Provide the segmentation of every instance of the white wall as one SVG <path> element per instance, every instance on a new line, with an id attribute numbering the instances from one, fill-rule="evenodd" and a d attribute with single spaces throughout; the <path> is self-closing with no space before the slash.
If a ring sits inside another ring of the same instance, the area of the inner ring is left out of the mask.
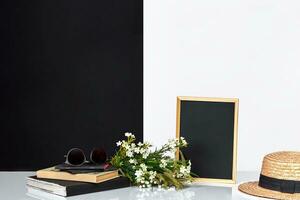
<path id="1" fill-rule="evenodd" d="M 256 170 L 260 168 L 262 156 L 268 152 L 280 150 L 300 150 L 300 7 L 300 1 L 275 0 L 144 0 L 144 128 L 145 140 L 151 141 L 156 145 L 160 145 L 166 142 L 168 138 L 175 137 L 176 96 L 238 97 L 240 101 L 238 158 L 238 170 Z"/>

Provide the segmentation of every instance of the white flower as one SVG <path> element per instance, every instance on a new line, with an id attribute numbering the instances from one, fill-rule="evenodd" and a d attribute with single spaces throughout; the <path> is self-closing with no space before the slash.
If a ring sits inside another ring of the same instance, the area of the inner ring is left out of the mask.
<path id="1" fill-rule="evenodd" d="M 143 163 L 141 164 L 140 165 L 140 166 L 143 171 L 147 171 L 147 166 Z"/>
<path id="2" fill-rule="evenodd" d="M 186 146 L 187 144 L 186 139 L 185 141 L 184 137 L 180 137 L 180 141 L 183 146 Z"/>
<path id="3" fill-rule="evenodd" d="M 184 174 L 186 170 L 184 166 L 181 166 L 180 169 L 180 173 Z"/>
<path id="4" fill-rule="evenodd" d="M 136 178 L 139 178 L 143 176 L 143 171 L 140 169 L 136 171 L 135 174 Z"/>
<path id="5" fill-rule="evenodd" d="M 142 146 L 143 144 L 144 143 L 138 142 L 138 146 Z"/>
<path id="6" fill-rule="evenodd" d="M 139 150 L 140 155 L 141 154 L 143 154 L 146 150 L 147 149 L 141 148 Z"/>
<path id="7" fill-rule="evenodd" d="M 121 146 L 122 144 L 121 140 L 120 142 L 119 140 L 116 144 L 118 145 L 116 146 Z"/>
<path id="8" fill-rule="evenodd" d="M 135 148 L 136 146 L 135 142 L 134 144 L 133 142 L 131 145 L 131 148 Z"/>
<path id="9" fill-rule="evenodd" d="M 136 182 L 140 183 L 144 183 L 144 179 L 143 174 L 138 177 L 136 177 Z"/>
<path id="10" fill-rule="evenodd" d="M 130 158 L 129 163 L 133 164 L 137 164 L 137 161 L 135 159 L 131 159 Z"/>
<path id="11" fill-rule="evenodd" d="M 122 141 L 122 147 L 123 147 L 128 150 L 130 149 L 130 147 L 128 143 L 124 141 Z"/>
<path id="12" fill-rule="evenodd" d="M 188 166 L 180 166 L 179 172 L 176 177 L 180 178 L 181 177 L 185 177 L 189 175 L 191 171 L 191 165 L 187 165 Z M 188 163 L 190 164 L 190 162 Z"/>
<path id="13" fill-rule="evenodd" d="M 191 170 L 191 166 L 189 166 L 191 165 L 187 166 L 187 173 L 190 174 Z"/>
<path id="14" fill-rule="evenodd" d="M 142 156 L 145 160 L 149 155 L 149 152 L 144 152 Z"/>
<path id="15" fill-rule="evenodd" d="M 162 159 L 160 165 L 158 165 L 162 168 L 165 168 L 167 165 L 167 161 L 164 159 Z"/>
<path id="16" fill-rule="evenodd" d="M 133 157 L 133 152 L 131 151 L 127 151 L 126 153 L 127 157 Z"/>
<path id="17" fill-rule="evenodd" d="M 176 141 L 175 139 L 171 139 L 169 140 L 168 141 L 167 146 L 172 150 L 174 150 L 176 147 L 177 146 Z"/>
<path id="18" fill-rule="evenodd" d="M 127 137 L 135 137 L 132 133 L 126 132 L 125 135 Z"/>
<path id="19" fill-rule="evenodd" d="M 156 171 L 149 171 L 150 176 L 151 175 L 156 174 Z"/>
<path id="20" fill-rule="evenodd" d="M 140 154 L 140 148 L 136 147 L 135 149 L 134 147 L 134 152 L 138 154 L 139 152 Z"/>
<path id="21" fill-rule="evenodd" d="M 150 182 L 154 182 L 153 179 L 155 179 L 155 178 L 157 174 L 157 172 L 155 171 L 149 171 L 149 176 Z"/>

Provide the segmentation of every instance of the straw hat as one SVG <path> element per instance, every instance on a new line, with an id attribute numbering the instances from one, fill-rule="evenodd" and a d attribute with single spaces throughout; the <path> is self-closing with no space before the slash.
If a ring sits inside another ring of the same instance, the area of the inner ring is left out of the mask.
<path id="1" fill-rule="evenodd" d="M 269 198 L 273 199 L 288 200 L 300 200 L 300 152 L 290 152 L 285 151 L 281 152 L 277 152 L 269 154 L 264 157 L 260 176 L 260 180 L 257 182 L 250 182 L 241 184 L 238 189 L 242 192 L 255 196 Z"/>

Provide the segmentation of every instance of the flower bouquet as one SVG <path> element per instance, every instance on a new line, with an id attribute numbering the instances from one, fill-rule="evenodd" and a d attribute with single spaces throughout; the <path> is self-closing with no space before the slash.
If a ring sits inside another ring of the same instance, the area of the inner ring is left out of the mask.
<path id="1" fill-rule="evenodd" d="M 133 184 L 143 188 L 155 186 L 167 188 L 172 187 L 179 189 L 183 187 L 184 183 L 192 181 L 191 170 L 191 162 L 184 159 L 184 157 L 181 152 L 180 148 L 187 146 L 187 143 L 183 137 L 177 139 L 169 140 L 167 144 L 163 145 L 160 149 L 151 150 L 151 146 L 148 142 L 142 143 L 140 142 L 136 144 L 134 135 L 130 133 L 125 133 L 126 138 L 128 139 L 117 142 L 118 150 L 111 160 L 111 164 L 119 170 L 122 175 L 128 177 Z M 180 155 L 181 159 L 177 160 L 172 157 L 179 148 Z"/>

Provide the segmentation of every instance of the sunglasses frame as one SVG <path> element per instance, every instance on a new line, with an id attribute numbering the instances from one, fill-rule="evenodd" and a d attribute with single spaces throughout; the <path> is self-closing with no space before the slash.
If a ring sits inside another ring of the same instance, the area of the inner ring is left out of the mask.
<path id="1" fill-rule="evenodd" d="M 90 153 L 89 155 L 90 161 L 86 159 L 86 156 L 83 150 L 79 148 L 74 148 L 70 149 L 64 157 L 66 158 L 65 163 L 66 164 L 72 166 L 81 166 L 87 163 L 91 162 L 95 164 L 101 164 L 103 163 L 98 163 L 93 160 L 93 153 L 94 153 L 98 150 L 103 151 L 105 154 L 106 159 L 105 160 L 107 159 L 107 156 L 105 151 L 101 148 L 93 148 Z M 84 158 L 83 162 L 77 165 L 75 164 L 70 163 L 69 161 L 69 157 L 71 152 L 75 150 L 79 150 L 82 154 Z M 106 161 L 102 162 L 105 163 L 105 162 Z"/>

